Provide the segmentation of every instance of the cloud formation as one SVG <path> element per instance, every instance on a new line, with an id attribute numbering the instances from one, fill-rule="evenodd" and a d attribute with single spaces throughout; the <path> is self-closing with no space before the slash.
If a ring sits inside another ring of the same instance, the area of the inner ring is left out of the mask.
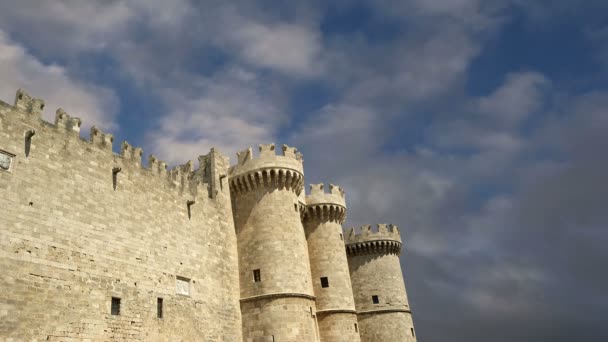
<path id="1" fill-rule="evenodd" d="M 48 108 L 62 107 L 88 122 L 120 130 L 129 140 L 175 165 L 218 147 L 233 159 L 235 151 L 269 142 L 294 144 L 304 152 L 307 183 L 330 182 L 345 187 L 349 206 L 348 225 L 388 222 L 402 226 L 406 248 L 402 261 L 419 338 L 431 341 L 513 341 L 596 341 L 608 338 L 600 318 L 608 307 L 604 294 L 608 281 L 601 271 L 608 256 L 603 247 L 608 239 L 608 218 L 603 204 L 608 192 L 604 180 L 608 167 L 601 153 L 608 147 L 605 72 L 605 2 L 491 0 L 425 1 L 420 0 L 355 2 L 292 1 L 288 5 L 256 1 L 181 1 L 177 3 L 161 1 L 59 1 L 41 4 L 29 1 L 0 5 L 0 91 L 10 100 L 18 87 L 27 87 L 33 95 L 47 99 Z M 581 27 L 581 32 L 566 32 L 586 41 L 588 48 L 559 51 L 581 61 L 598 63 L 584 68 L 555 64 L 549 54 L 539 63 L 530 46 L 518 46 L 519 41 L 543 43 L 565 35 L 564 27 Z M 503 56 L 492 51 L 510 51 Z"/>

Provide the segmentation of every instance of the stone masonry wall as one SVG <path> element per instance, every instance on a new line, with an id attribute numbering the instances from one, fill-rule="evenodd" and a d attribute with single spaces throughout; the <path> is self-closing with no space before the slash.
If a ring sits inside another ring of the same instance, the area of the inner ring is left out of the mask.
<path id="1" fill-rule="evenodd" d="M 23 94 L 17 100 L 18 109 L 0 101 L 0 153 L 13 156 L 9 171 L 0 169 L 0 289 L 0 338 L 16 341 L 44 340 L 49 341 L 137 341 L 169 340 L 174 341 L 241 341 L 237 253 L 228 188 L 221 176 L 227 172 L 228 162 L 214 151 L 201 160 L 205 163 L 197 172 L 188 164 L 167 174 L 162 163 L 153 158 L 149 169 L 140 167 L 141 150 L 123 145 L 123 156 L 112 154 L 112 137 L 94 128 L 92 142 L 81 139 L 78 133 L 81 122 L 60 111 L 55 126 L 39 119 L 40 101 Z M 177 294 L 177 277 L 184 277 L 190 295 Z M 111 297 L 120 298 L 120 315 L 111 315 Z M 157 298 L 163 299 L 163 318 L 157 318 Z M 26 131 L 36 131 L 28 144 Z M 203 169 L 215 170 L 215 174 L 203 173 Z M 220 184 L 211 191 L 209 183 Z"/>

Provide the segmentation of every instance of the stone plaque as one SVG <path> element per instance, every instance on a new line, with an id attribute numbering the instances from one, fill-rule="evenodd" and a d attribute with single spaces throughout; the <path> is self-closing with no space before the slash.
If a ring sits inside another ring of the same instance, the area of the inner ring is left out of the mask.
<path id="1" fill-rule="evenodd" d="M 6 171 L 10 170 L 13 159 L 13 156 L 7 153 L 0 151 L 0 170 Z"/>

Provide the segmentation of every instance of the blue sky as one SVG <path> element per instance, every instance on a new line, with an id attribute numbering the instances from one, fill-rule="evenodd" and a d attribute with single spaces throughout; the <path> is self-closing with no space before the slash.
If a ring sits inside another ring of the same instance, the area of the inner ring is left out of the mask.
<path id="1" fill-rule="evenodd" d="M 608 256 L 608 212 L 606 207 L 608 163 L 604 155 L 608 144 L 608 5 L 605 1 L 543 0 L 478 0 L 262 1 L 36 1 L 0 1 L 0 98 L 9 103 L 20 86 L 47 102 L 45 118 L 52 122 L 57 107 L 83 119 L 85 133 L 92 124 L 114 133 L 117 141 L 125 140 L 175 165 L 194 159 L 215 146 L 233 159 L 235 151 L 268 142 L 296 145 L 304 154 L 307 183 L 331 182 L 345 187 L 349 207 L 348 226 L 387 222 L 401 226 L 406 247 L 402 262 L 419 338 L 428 341 L 596 341 L 608 339 L 602 320 L 608 307 L 608 277 L 603 274 Z"/>

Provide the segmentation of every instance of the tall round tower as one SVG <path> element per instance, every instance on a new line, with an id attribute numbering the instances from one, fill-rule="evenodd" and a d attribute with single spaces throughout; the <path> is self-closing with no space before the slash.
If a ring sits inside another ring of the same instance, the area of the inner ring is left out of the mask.
<path id="1" fill-rule="evenodd" d="M 260 145 L 260 154 L 258 158 L 253 157 L 251 148 L 237 154 L 238 164 L 231 168 L 229 178 L 238 247 L 242 321 L 244 342 L 295 341 L 318 341 L 316 322 L 314 317 L 315 307 L 311 277 L 307 243 L 300 217 L 298 197 L 303 188 L 303 168 L 301 154 L 294 148 L 283 145 L 283 155 L 275 155 L 275 144 Z"/>
<path id="2" fill-rule="evenodd" d="M 308 244 L 313 286 L 316 297 L 317 317 L 321 341 L 326 342 L 360 342 L 357 319 L 343 237 L 342 224 L 345 218 L 346 210 L 344 193 L 342 189 L 331 184 L 329 193 L 324 193 L 324 184 L 315 184 L 310 187 L 310 194 L 305 198 L 306 208 L 303 219 Z"/>
<path id="3" fill-rule="evenodd" d="M 398 227 L 393 225 L 379 224 L 376 232 L 371 226 L 365 226 L 361 228 L 359 234 L 353 227 L 349 232 L 345 240 L 349 266 L 360 331 L 361 341 L 366 342 L 378 341 L 389 342 L 412 342 L 416 340 L 411 311 L 408 301 L 399 260 L 402 244 Z"/>

